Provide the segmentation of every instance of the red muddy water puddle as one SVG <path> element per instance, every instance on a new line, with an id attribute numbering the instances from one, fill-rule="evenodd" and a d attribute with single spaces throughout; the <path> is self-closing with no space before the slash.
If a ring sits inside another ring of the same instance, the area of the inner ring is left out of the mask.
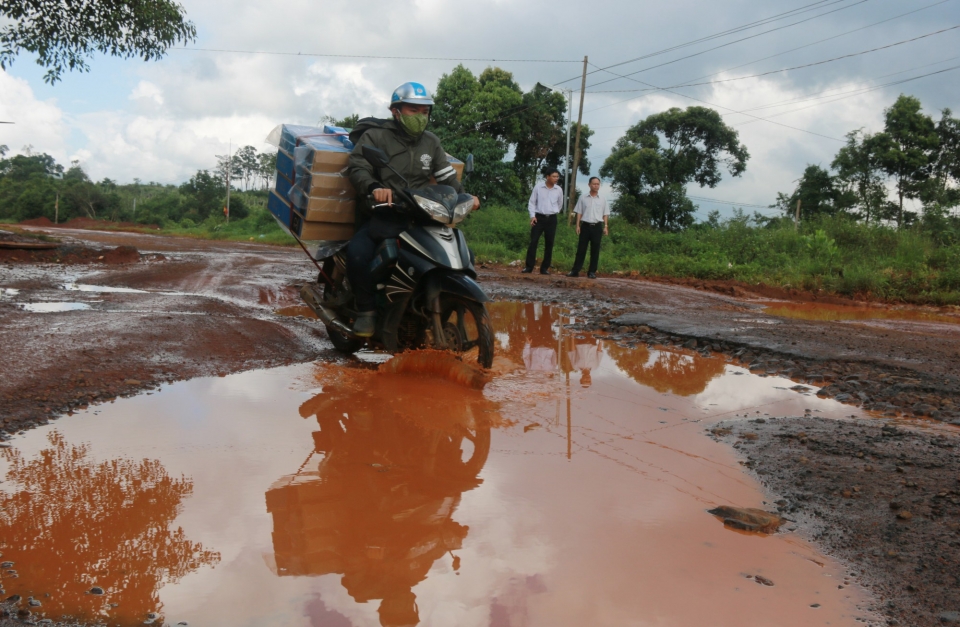
<path id="1" fill-rule="evenodd" d="M 490 309 L 497 329 L 498 357 L 491 380 L 482 390 L 437 377 L 438 369 L 466 381 L 458 366 L 388 362 L 378 368 L 311 364 L 175 383 L 155 393 L 94 407 L 16 438 L 0 454 L 0 559 L 15 563 L 0 573 L 4 592 L 42 600 L 34 613 L 53 618 L 68 614 L 123 625 L 141 624 L 157 613 L 156 624 L 225 625 L 579 625 L 765 626 L 860 625 L 862 594 L 855 588 L 838 589 L 844 570 L 794 533 L 761 536 L 732 531 L 705 510 L 724 504 L 769 509 L 760 485 L 742 472 L 733 450 L 704 436 L 709 423 L 738 416 L 799 415 L 806 409 L 841 418 L 855 409 L 790 390 L 790 380 L 754 376 L 722 360 L 684 351 L 622 346 L 567 331 L 555 307 L 499 302 Z"/>
<path id="2" fill-rule="evenodd" d="M 306 306 L 294 305 L 296 306 L 289 306 L 278 309 L 274 311 L 275 314 L 288 317 L 298 317 L 298 316 L 315 319 L 318 317 L 313 310 Z"/>
<path id="3" fill-rule="evenodd" d="M 819 321 L 845 321 L 884 320 L 960 324 L 960 316 L 935 313 L 912 309 L 894 309 L 879 307 L 862 307 L 809 303 L 778 303 L 764 308 L 764 312 L 774 316 Z"/>

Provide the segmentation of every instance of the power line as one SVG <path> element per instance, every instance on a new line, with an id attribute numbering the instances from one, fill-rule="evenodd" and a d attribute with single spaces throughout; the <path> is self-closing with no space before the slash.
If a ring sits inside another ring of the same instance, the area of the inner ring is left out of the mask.
<path id="1" fill-rule="evenodd" d="M 745 115 L 754 118 L 759 121 L 766 121 L 776 125 L 806 133 L 835 141 L 844 142 L 844 140 L 788 125 L 740 111 L 736 111 L 732 109 L 674 91 L 669 88 L 662 88 L 631 77 L 627 75 L 616 75 L 624 78 L 663 91 L 717 108 Z M 594 111 L 621 103 L 614 103 L 589 110 Z M 611 74 L 617 74 L 608 70 L 603 70 Z"/>
<path id="2" fill-rule="evenodd" d="M 641 60 L 714 39 L 759 26 L 803 12 L 820 8 L 816 5 L 822 5 L 826 0 L 819 1 L 782 13 L 765 18 L 710 35 L 666 48 L 633 59 L 595 70 L 587 74 L 593 74 L 603 70 L 639 60 Z M 559 82 L 558 85 L 580 78 L 581 74 Z M 835 0 L 832 4 L 845 0 Z"/>
<path id="3" fill-rule="evenodd" d="M 697 196 L 687 195 L 688 199 L 708 202 L 712 202 L 720 204 L 733 205 L 740 207 L 767 209 L 775 209 L 767 205 L 762 205 L 738 202 L 717 199 Z"/>
<path id="4" fill-rule="evenodd" d="M 734 70 L 749 65 L 773 58 L 828 41 L 842 37 L 888 22 L 940 5 L 953 0 L 941 0 L 930 5 L 904 13 L 855 29 L 816 41 L 765 57 L 758 59 L 716 72 L 691 79 L 689 82 L 706 78 Z"/>
<path id="5" fill-rule="evenodd" d="M 815 100 L 849 94 L 865 93 L 879 87 L 884 87 L 921 78 L 927 76 L 926 74 L 921 76 L 915 77 L 901 81 L 895 81 L 879 85 L 869 85 L 842 92 L 832 93 L 838 88 L 832 88 L 798 97 L 766 104 L 743 110 L 746 111 L 755 111 L 783 106 L 789 104 L 798 104 Z M 875 80 L 924 68 L 958 59 L 960 56 L 954 56 L 939 61 L 910 68 L 896 72 L 878 76 L 871 80 Z"/>
<path id="6" fill-rule="evenodd" d="M 482 58 L 419 57 L 411 56 L 389 56 L 346 54 L 287 52 L 252 50 L 222 49 L 204 48 L 171 48 L 170 50 L 226 53 L 239 54 L 254 54 L 278 56 L 312 57 L 327 58 L 353 58 L 387 60 L 412 60 L 435 61 L 482 62 L 511 63 L 582 63 L 582 59 L 578 60 L 514 59 Z"/>
<path id="7" fill-rule="evenodd" d="M 840 60 L 858 56 L 894 47 L 929 37 L 958 29 L 960 25 L 957 25 L 916 37 L 879 47 L 811 63 L 779 69 L 747 76 L 696 83 L 687 83 L 670 86 L 674 88 L 690 87 L 730 82 L 760 77 L 792 70 L 801 69 L 825 64 Z"/>
<path id="8" fill-rule="evenodd" d="M 904 13 L 864 26 L 806 44 L 751 61 L 722 70 L 687 80 L 683 83 L 688 83 L 738 69 L 742 67 L 777 57 L 828 41 L 842 37 L 895 20 L 944 4 L 954 0 L 941 0 L 930 5 Z M 605 94 L 650 91 L 649 89 L 610 89 L 590 92 L 596 94 Z"/>
<path id="9" fill-rule="evenodd" d="M 800 111 L 822 105 L 832 103 L 864 93 L 866 93 L 890 86 L 897 85 L 927 77 L 955 70 L 960 69 L 960 65 L 925 74 L 864 89 L 854 93 L 849 93 L 824 102 L 820 102 L 803 107 L 775 114 L 769 117 L 776 117 Z M 735 124 L 735 126 L 740 126 L 752 123 L 758 120 L 751 120 Z"/>
<path id="10" fill-rule="evenodd" d="M 614 74 L 620 78 L 624 78 L 691 58 L 725 47 L 773 32 L 787 28 L 816 19 L 823 16 L 853 7 L 871 0 L 859 0 L 853 4 L 842 7 L 782 26 L 758 33 L 695 53 L 669 61 L 665 62 L 623 75 Z M 588 88 L 618 80 L 615 78 L 599 82 L 589 86 Z M 621 63 L 598 69 L 606 70 L 610 67 L 615 67 Z"/>

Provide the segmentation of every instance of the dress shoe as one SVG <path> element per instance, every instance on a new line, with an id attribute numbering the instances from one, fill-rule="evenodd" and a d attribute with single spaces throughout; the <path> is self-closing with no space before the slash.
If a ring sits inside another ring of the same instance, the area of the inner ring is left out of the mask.
<path id="1" fill-rule="evenodd" d="M 574 278 L 578 278 L 579 277 L 579 273 L 573 272 L 571 272 L 566 275 L 568 277 Z"/>
<path id="2" fill-rule="evenodd" d="M 540 274 L 543 275 L 548 275 L 550 274 L 549 270 L 540 270 Z"/>
<path id="3" fill-rule="evenodd" d="M 532 273 L 533 269 L 531 268 L 525 268 L 520 272 L 525 273 Z"/>
<path id="4" fill-rule="evenodd" d="M 591 272 L 587 275 L 589 279 L 596 279 L 597 277 L 597 275 L 596 274 Z"/>

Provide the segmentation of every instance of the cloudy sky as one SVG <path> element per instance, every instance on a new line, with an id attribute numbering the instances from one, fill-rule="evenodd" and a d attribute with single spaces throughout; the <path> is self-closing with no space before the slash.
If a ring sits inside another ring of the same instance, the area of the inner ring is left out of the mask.
<path id="1" fill-rule="evenodd" d="M 960 28 L 931 34 L 960 25 L 960 0 L 732 0 L 655 2 L 651 0 L 598 0 L 593 2 L 506 0 L 441 1 L 437 0 L 256 2 L 252 0 L 186 1 L 182 4 L 199 31 L 197 41 L 154 63 L 95 56 L 89 73 L 71 73 L 53 87 L 42 82 L 43 70 L 25 53 L 0 78 L 0 119 L 16 123 L 0 126 L 0 142 L 18 153 L 27 144 L 66 163 L 76 158 L 92 177 L 179 183 L 237 144 L 269 149 L 263 139 L 277 123 L 315 124 L 323 115 L 383 114 L 391 90 L 405 80 L 418 80 L 431 88 L 460 61 L 477 74 L 490 64 L 510 70 L 525 90 L 537 82 L 578 90 L 583 55 L 590 56 L 583 120 L 597 131 L 589 155 L 595 172 L 627 127 L 648 115 L 673 106 L 714 106 L 740 133 L 752 156 L 741 179 L 726 179 L 714 189 L 689 189 L 693 196 L 767 206 L 779 191 L 789 191 L 807 163 L 829 164 L 848 130 L 880 130 L 883 112 L 901 92 L 918 96 L 927 112 L 936 116 L 945 106 L 960 112 L 960 69 L 920 76 L 960 66 Z M 728 206 L 700 200 L 700 214 Z M 777 71 L 844 57 L 809 67 Z"/>

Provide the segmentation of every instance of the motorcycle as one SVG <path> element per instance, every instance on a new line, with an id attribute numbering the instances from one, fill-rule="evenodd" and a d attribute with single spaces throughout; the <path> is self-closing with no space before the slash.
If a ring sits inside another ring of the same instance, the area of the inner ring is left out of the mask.
<path id="1" fill-rule="evenodd" d="M 493 363 L 494 336 L 486 303 L 489 299 L 477 282 L 473 255 L 457 225 L 473 210 L 473 196 L 460 194 L 448 185 L 430 185 L 425 188 L 394 190 L 394 207 L 413 216 L 411 226 L 394 238 L 383 240 L 371 265 L 376 287 L 377 325 L 369 343 L 393 353 L 424 347 L 433 347 L 471 356 L 475 351 L 478 364 L 488 369 Z M 300 296 L 323 323 L 335 348 L 351 354 L 363 347 L 364 339 L 353 334 L 352 325 L 358 314 L 346 271 L 346 254 L 343 250 L 324 260 L 318 280 L 303 285 Z M 376 168 L 388 168 L 407 184 L 405 179 L 389 165 L 386 152 L 371 146 L 363 146 L 362 156 Z M 472 159 L 468 158 L 465 171 L 472 171 Z M 390 205 L 374 205 L 375 210 Z"/>

